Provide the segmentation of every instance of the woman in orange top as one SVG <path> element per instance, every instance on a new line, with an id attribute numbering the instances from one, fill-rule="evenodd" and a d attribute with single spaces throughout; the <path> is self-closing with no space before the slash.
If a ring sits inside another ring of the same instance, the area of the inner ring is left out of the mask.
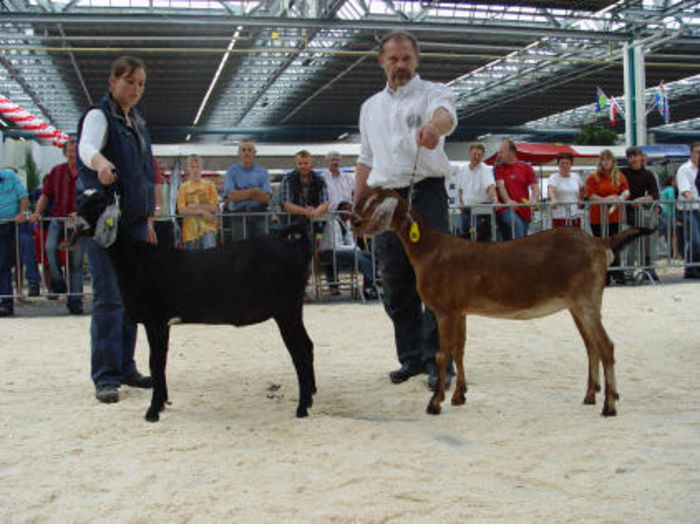
<path id="1" fill-rule="evenodd" d="M 590 210 L 590 223 L 594 236 L 611 236 L 620 232 L 620 224 L 621 204 L 608 204 L 607 202 L 614 201 L 627 200 L 630 195 L 628 183 L 624 175 L 618 170 L 615 158 L 611 151 L 606 149 L 600 153 L 597 169 L 587 177 L 585 195 L 591 203 Z M 613 270 L 608 273 L 607 282 L 609 283 L 611 276 L 617 283 L 624 283 L 624 273 L 620 270 Z M 619 256 L 617 254 L 611 266 L 620 266 Z"/>

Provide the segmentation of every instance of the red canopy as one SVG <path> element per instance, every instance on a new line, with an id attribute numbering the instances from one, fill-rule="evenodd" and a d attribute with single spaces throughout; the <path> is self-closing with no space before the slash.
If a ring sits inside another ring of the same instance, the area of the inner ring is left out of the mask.
<path id="1" fill-rule="evenodd" d="M 567 152 L 574 157 L 579 157 L 586 156 L 580 154 L 575 150 L 569 146 L 565 145 L 545 144 L 520 143 L 515 145 L 517 146 L 517 159 L 535 165 L 540 165 L 555 160 L 558 155 L 563 152 Z M 497 154 L 495 153 L 486 160 L 486 164 L 493 165 Z"/>

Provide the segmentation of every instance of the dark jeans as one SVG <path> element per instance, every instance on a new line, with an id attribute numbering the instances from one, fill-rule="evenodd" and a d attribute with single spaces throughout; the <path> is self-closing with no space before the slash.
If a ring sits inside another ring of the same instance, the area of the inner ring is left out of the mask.
<path id="1" fill-rule="evenodd" d="M 137 372 L 134 357 L 137 329 L 137 325 L 126 320 L 115 274 L 106 251 L 91 238 L 81 239 L 83 249 L 88 255 L 93 285 L 93 306 L 90 329 L 91 341 L 91 376 L 96 387 L 111 385 L 119 386 L 124 378 Z M 125 231 L 120 230 L 120 234 L 129 234 L 134 237 L 146 241 L 148 235 L 146 221 L 130 224 Z"/>
<path id="2" fill-rule="evenodd" d="M 13 251 L 14 253 L 14 240 L 15 236 L 14 231 L 15 226 L 13 222 L 4 222 L 0 224 L 0 295 L 4 295 L 0 300 L 0 306 L 11 309 L 13 306 L 12 268 L 14 263 Z"/>
<path id="3" fill-rule="evenodd" d="M 336 268 L 343 264 L 350 267 L 354 267 L 355 261 L 355 250 L 339 250 L 335 251 L 335 265 L 334 262 L 334 253 L 330 250 L 326 250 L 319 253 L 319 260 L 327 265 L 325 267 L 326 276 L 329 282 L 337 282 Z M 369 253 L 357 250 L 357 266 L 360 272 L 363 276 L 363 289 L 373 288 L 374 284 L 371 256 Z"/>
<path id="4" fill-rule="evenodd" d="M 66 283 L 61 266 L 60 258 L 59 245 L 62 239 L 71 235 L 64 235 L 65 231 L 65 221 L 56 219 L 50 221 L 46 243 L 46 254 L 49 264 L 51 280 L 51 288 L 54 293 L 64 293 L 66 290 Z M 82 270 L 83 262 L 83 252 L 79 243 L 70 251 L 66 252 L 68 277 L 68 286 L 69 294 L 67 298 L 68 305 L 82 305 L 83 279 L 83 274 Z"/>
<path id="5" fill-rule="evenodd" d="M 612 222 L 607 224 L 607 233 L 606 238 L 617 234 L 620 230 L 620 223 Z M 598 237 L 602 237 L 604 232 L 603 225 L 599 224 L 591 224 L 591 229 L 594 236 Z M 624 272 L 620 269 L 613 269 L 608 271 L 608 275 L 619 280 L 624 278 Z M 619 267 L 621 263 L 620 260 L 620 255 L 618 251 L 614 256 L 615 257 L 610 267 Z"/>
<path id="6" fill-rule="evenodd" d="M 248 213 L 253 211 L 244 210 L 246 211 L 236 211 L 231 215 L 224 217 L 224 227 L 231 232 L 232 241 L 236 241 L 263 235 L 267 234 L 266 221 L 266 215 L 249 215 Z M 256 212 L 266 211 L 266 208 L 256 208 Z M 230 211 L 225 212 L 230 213 Z"/>
<path id="7" fill-rule="evenodd" d="M 681 211 L 683 219 L 684 239 L 684 259 L 686 264 L 691 264 L 700 262 L 700 211 L 683 210 Z M 685 267 L 685 276 L 694 275 L 700 276 L 700 266 L 692 267 Z"/>
<path id="8" fill-rule="evenodd" d="M 461 211 L 462 229 L 462 237 L 472 240 L 472 229 L 475 229 L 476 236 L 475 237 L 476 241 L 481 242 L 488 242 L 492 239 L 491 228 L 491 216 L 484 214 L 472 214 L 471 208 L 466 208 Z M 472 228 L 472 215 L 473 215 L 474 224 L 474 228 Z"/>
<path id="9" fill-rule="evenodd" d="M 530 222 L 524 219 L 516 212 L 515 208 L 508 208 L 501 213 L 498 218 L 499 226 L 503 240 L 508 240 L 527 237 Z"/>
<path id="10" fill-rule="evenodd" d="M 394 326 L 395 341 L 398 359 L 401 364 L 421 364 L 433 360 L 439 348 L 439 340 L 437 324 L 433 313 L 423 305 L 417 291 L 415 273 L 396 234 L 392 232 L 385 232 L 375 237 L 375 251 L 381 269 L 384 307 Z M 447 196 L 443 178 L 428 178 L 415 185 L 413 195 L 413 207 L 423 218 L 428 225 L 445 233 L 449 233 Z M 398 190 L 406 198 L 408 193 L 408 188 Z"/>
<path id="11" fill-rule="evenodd" d="M 17 243 L 19 247 L 21 260 L 25 268 L 27 280 L 31 283 L 39 284 L 41 279 L 38 269 L 32 229 L 27 222 L 16 225 L 14 222 L 1 222 L 0 227 L 0 295 L 7 295 L 0 300 L 0 304 L 5 307 L 12 308 L 13 304 L 12 268 L 15 264 L 16 247 L 15 242 L 15 230 L 18 230 Z"/>

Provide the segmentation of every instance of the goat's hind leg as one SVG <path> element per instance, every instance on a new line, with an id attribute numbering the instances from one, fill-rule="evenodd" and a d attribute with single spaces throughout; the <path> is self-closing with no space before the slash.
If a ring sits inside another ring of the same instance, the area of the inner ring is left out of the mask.
<path id="1" fill-rule="evenodd" d="M 167 322 L 155 321 L 145 324 L 150 350 L 149 364 L 151 374 L 153 381 L 153 387 L 151 403 L 146 413 L 145 417 L 147 421 L 154 422 L 159 421 L 159 413 L 163 410 L 168 399 L 166 376 L 167 355 L 169 343 L 169 327 Z"/>
<path id="2" fill-rule="evenodd" d="M 617 390 L 614 368 L 614 345 L 608 336 L 602 324 L 599 310 L 586 310 L 579 316 L 572 311 L 574 318 L 588 349 L 590 343 L 589 358 L 589 384 L 584 403 L 595 403 L 595 391 L 600 390 L 599 381 L 599 360 L 602 362 L 605 380 L 605 398 L 602 412 L 602 416 L 616 416 L 616 401 L 619 397 Z"/>
<path id="3" fill-rule="evenodd" d="M 285 315 L 275 318 L 286 346 L 291 356 L 297 376 L 299 385 L 299 401 L 296 414 L 299 418 L 308 416 L 308 410 L 313 404 L 312 394 L 316 392 L 315 377 L 313 366 L 313 344 L 309 337 L 302 320 L 301 312 L 293 316 Z"/>
<path id="4" fill-rule="evenodd" d="M 465 375 L 464 361 L 464 357 L 466 337 L 466 316 L 463 316 L 457 325 L 456 332 L 457 341 L 452 356 L 456 367 L 457 375 L 457 379 L 454 392 L 451 401 L 452 405 L 463 405 L 466 401 L 466 393 L 468 388 Z"/>
<path id="5" fill-rule="evenodd" d="M 588 379 L 585 397 L 582 404 L 593 405 L 596 403 L 596 392 L 600 391 L 600 379 L 599 375 L 600 359 L 598 345 L 592 336 L 590 328 L 586 328 L 586 322 L 591 322 L 584 320 L 586 314 L 581 311 L 569 310 L 585 345 L 588 357 Z"/>

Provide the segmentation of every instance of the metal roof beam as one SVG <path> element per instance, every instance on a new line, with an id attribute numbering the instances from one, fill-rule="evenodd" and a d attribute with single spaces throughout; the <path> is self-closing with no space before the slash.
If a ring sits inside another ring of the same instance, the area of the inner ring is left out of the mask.
<path id="1" fill-rule="evenodd" d="M 26 13 L 8 12 L 2 14 L 6 21 L 14 23 L 49 24 L 86 24 L 90 25 L 111 24 L 123 24 L 133 26 L 144 25 L 203 26 L 238 25 L 263 28 L 292 28 L 296 29 L 381 31 L 406 30 L 418 33 L 429 32 L 448 34 L 463 34 L 466 30 L 473 34 L 483 34 L 492 36 L 500 31 L 509 35 L 531 37 L 553 36 L 604 41 L 624 42 L 632 38 L 632 33 L 626 31 L 610 32 L 606 30 L 598 30 L 567 28 L 554 28 L 548 24 L 544 24 L 519 21 L 510 23 L 502 20 L 488 19 L 470 20 L 458 19 L 438 20 L 432 18 L 418 22 L 393 19 L 371 15 L 359 20 L 347 20 L 335 18 L 281 18 L 266 16 L 222 16 L 218 14 L 208 15 L 189 13 L 169 13 L 166 17 L 159 14 L 136 13 L 127 15 L 120 13 Z"/>

